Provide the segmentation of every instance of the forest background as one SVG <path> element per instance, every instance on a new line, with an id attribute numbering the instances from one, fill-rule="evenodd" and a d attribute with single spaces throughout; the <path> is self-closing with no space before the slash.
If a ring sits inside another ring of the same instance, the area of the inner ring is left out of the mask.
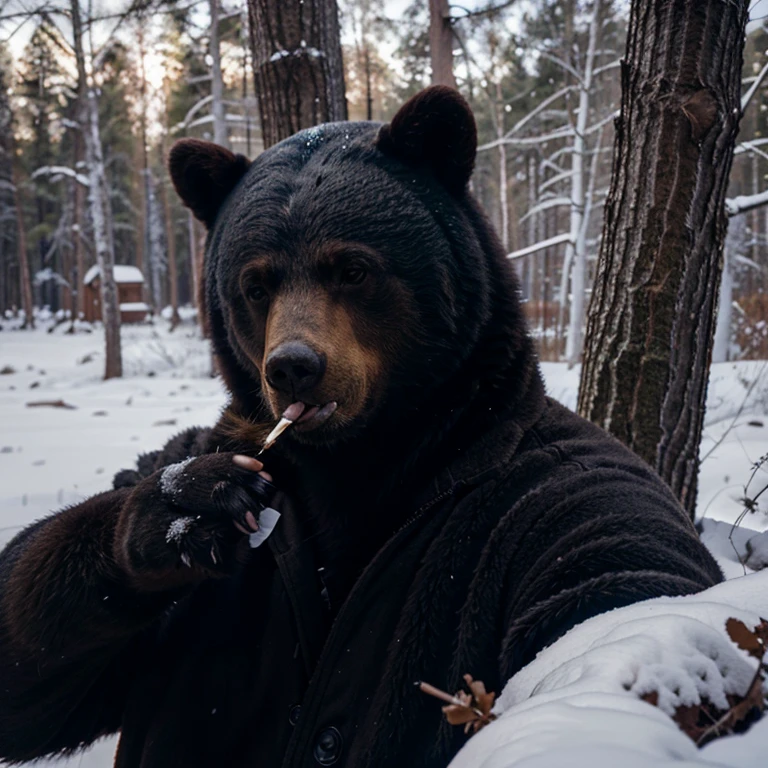
<path id="1" fill-rule="evenodd" d="M 450 5 L 455 80 L 477 115 L 481 145 L 472 187 L 493 220 L 520 275 L 524 302 L 544 359 L 578 363 L 602 226 L 602 209 L 610 183 L 613 125 L 621 97 L 619 60 L 624 51 L 629 5 L 625 0 L 523 0 L 489 3 L 469 0 L 463 5 Z M 246 2 L 235 0 L 152 0 L 130 3 L 107 0 L 83 8 L 82 28 L 98 118 L 116 264 L 136 265 L 144 273 L 144 303 L 156 315 L 167 306 L 175 324 L 179 305 L 194 304 L 203 231 L 173 194 L 164 162 L 170 143 L 186 135 L 216 140 L 252 158 L 263 149 Z M 0 310 L 8 317 L 23 308 L 26 274 L 33 305 L 48 308 L 63 324 L 82 314 L 87 296 L 82 279 L 96 260 L 99 237 L 88 209 L 89 184 L 86 151 L 78 126 L 78 68 L 69 20 L 55 3 L 6 0 L 0 7 L 0 158 L 0 277 Z M 744 56 L 743 87 L 757 86 L 743 118 L 729 186 L 729 226 L 713 360 L 768 358 L 768 80 L 763 80 L 768 62 L 768 0 L 753 5 Z M 348 118 L 387 121 L 405 99 L 431 82 L 428 0 L 339 0 Z"/>

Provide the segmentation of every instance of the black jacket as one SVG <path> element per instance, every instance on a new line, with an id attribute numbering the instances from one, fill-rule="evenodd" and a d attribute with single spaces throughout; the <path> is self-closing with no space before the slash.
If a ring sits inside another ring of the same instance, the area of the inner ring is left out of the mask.
<path id="1" fill-rule="evenodd" d="M 720 581 L 721 574 L 671 493 L 645 464 L 611 437 L 554 402 L 538 397 L 524 424 L 508 418 L 458 456 L 411 497 L 400 526 L 375 555 L 350 590 L 329 588 L 318 568 L 316 538 L 302 531 L 302 515 L 285 496 L 276 501 L 284 513 L 267 545 L 252 551 L 247 566 L 233 579 L 206 582 L 187 594 L 128 594 L 113 583 L 99 583 L 87 558 L 58 583 L 38 583 L 24 571 L 23 560 L 35 552 L 53 558 L 66 545 L 53 531 L 62 520 L 80 528 L 80 546 L 85 554 L 88 537 L 113 536 L 114 511 L 131 491 L 128 487 L 99 496 L 27 529 L 7 547 L 0 561 L 0 756 L 20 760 L 74 748 L 122 728 L 116 766 L 135 768 L 226 768 L 342 766 L 445 766 L 465 741 L 463 730 L 446 725 L 438 702 L 423 695 L 412 685 L 421 679 L 453 692 L 468 672 L 495 692 L 542 648 L 582 620 L 597 613 L 646 598 L 692 593 Z M 40 647 L 31 628 L 8 619 L 23 592 L 27 601 L 46 601 L 54 645 Z M 145 474 L 186 454 L 216 449 L 216 430 L 183 437 L 143 468 Z"/>

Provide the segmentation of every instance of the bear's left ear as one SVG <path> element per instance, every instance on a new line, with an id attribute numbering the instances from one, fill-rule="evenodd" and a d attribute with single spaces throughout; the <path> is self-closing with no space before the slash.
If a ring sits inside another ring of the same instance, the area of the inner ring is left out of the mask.
<path id="1" fill-rule="evenodd" d="M 432 86 L 418 93 L 402 106 L 390 123 L 380 129 L 376 144 L 382 152 L 389 154 L 414 167 L 428 167 L 442 184 L 455 195 L 463 191 L 473 171 L 477 147 L 477 132 L 475 120 L 469 104 L 455 89 L 444 86 Z"/>
<path id="2" fill-rule="evenodd" d="M 251 162 L 242 155 L 236 155 L 223 147 L 214 143 L 195 139 L 182 139 L 174 144 L 169 154 L 168 165 L 171 178 L 177 192 L 186 206 L 190 208 L 197 219 L 210 229 L 223 202 L 244 175 Z"/>

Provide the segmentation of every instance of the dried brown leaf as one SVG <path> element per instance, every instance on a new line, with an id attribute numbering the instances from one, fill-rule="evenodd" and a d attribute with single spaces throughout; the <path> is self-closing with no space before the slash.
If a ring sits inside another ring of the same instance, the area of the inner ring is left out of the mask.
<path id="1" fill-rule="evenodd" d="M 729 710 L 710 726 L 704 729 L 695 740 L 699 747 L 721 736 L 741 730 L 745 730 L 751 720 L 757 715 L 761 715 L 766 709 L 766 704 L 763 692 L 763 683 L 764 679 L 762 667 L 758 667 L 755 675 L 745 696 L 734 702 Z"/>
<path id="2" fill-rule="evenodd" d="M 726 630 L 731 640 L 741 649 L 747 652 L 753 657 L 761 661 L 765 653 L 765 645 L 763 640 L 757 635 L 755 631 L 751 630 L 740 620 L 733 618 L 729 618 L 726 622 Z"/>
<path id="3" fill-rule="evenodd" d="M 459 691 L 453 696 L 425 682 L 420 682 L 416 684 L 423 692 L 449 703 L 442 710 L 449 724 L 457 726 L 464 725 L 464 733 L 476 732 L 496 718 L 491 711 L 495 698 L 495 692 L 487 693 L 483 681 L 474 681 L 471 675 L 464 675 L 464 680 L 470 689 L 469 693 L 463 690 Z"/>
<path id="4" fill-rule="evenodd" d="M 454 705 L 447 705 L 441 709 L 445 715 L 448 722 L 452 725 L 464 725 L 472 722 L 478 719 L 478 715 L 471 709 L 467 707 Z"/>
<path id="5" fill-rule="evenodd" d="M 677 708 L 672 719 L 678 724 L 681 730 L 700 746 L 720 736 L 745 730 L 753 719 L 762 715 L 766 708 L 766 701 L 763 691 L 763 686 L 768 669 L 764 661 L 768 644 L 768 621 L 762 619 L 758 626 L 752 631 L 742 622 L 734 617 L 726 621 L 726 630 L 731 640 L 741 649 L 745 651 L 760 662 L 748 689 L 744 696 L 732 694 L 727 695 L 728 710 L 721 710 L 705 698 L 698 705 L 682 705 Z M 641 696 L 643 700 L 654 706 L 658 706 L 658 693 L 654 691 Z"/>

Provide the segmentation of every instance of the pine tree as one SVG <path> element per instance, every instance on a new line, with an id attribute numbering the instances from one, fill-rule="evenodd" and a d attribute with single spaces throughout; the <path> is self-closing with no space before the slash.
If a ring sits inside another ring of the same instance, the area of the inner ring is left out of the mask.
<path id="1" fill-rule="evenodd" d="M 579 412 L 617 436 L 660 473 L 692 516 L 695 510 L 699 454 L 726 223 L 725 195 L 740 116 L 742 54 L 749 3 L 745 0 L 682 0 L 673 4 L 660 0 L 633 0 L 626 57 L 622 67 L 623 104 L 617 126 L 612 184 L 606 208 L 598 272 L 589 312 L 587 339 L 579 396 Z"/>
<path id="2" fill-rule="evenodd" d="M 321 123 L 345 120 L 347 113 L 339 26 L 336 0 L 315 0 L 311 3 L 300 0 L 249 0 L 255 80 L 261 118 L 264 146 L 268 147 L 298 131 Z"/>

